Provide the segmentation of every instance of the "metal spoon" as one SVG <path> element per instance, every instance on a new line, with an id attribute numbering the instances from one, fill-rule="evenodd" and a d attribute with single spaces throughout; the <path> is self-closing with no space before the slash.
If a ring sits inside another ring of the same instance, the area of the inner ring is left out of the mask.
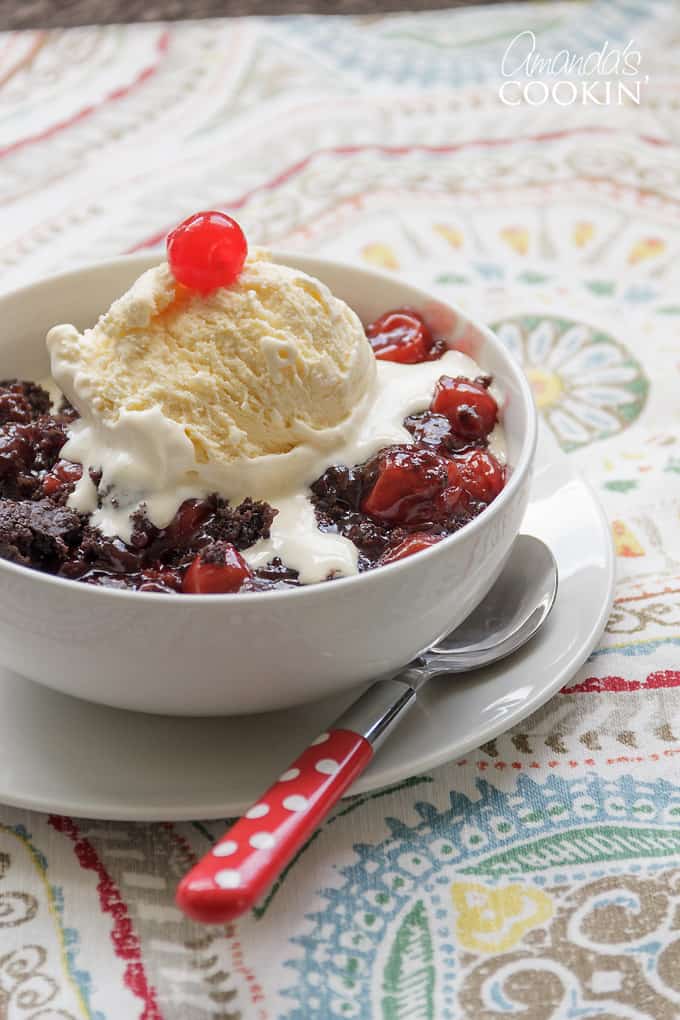
<path id="1" fill-rule="evenodd" d="M 417 693 L 428 679 L 444 674 L 460 673 L 486 665 L 512 654 L 534 636 L 552 609 L 558 585 L 557 566 L 550 550 L 538 538 L 519 536 L 501 575 L 480 605 L 464 623 L 434 645 L 394 678 L 374 682 L 335 722 L 330 729 L 315 740 L 179 884 L 177 903 L 191 918 L 207 923 L 224 923 L 238 917 L 257 902 L 343 794 L 368 765 L 378 747 L 416 701 Z"/>
<path id="2" fill-rule="evenodd" d="M 513 546 L 510 557 L 497 581 L 481 603 L 463 623 L 429 650 L 425 657 L 435 657 L 440 666 L 446 662 L 445 673 L 458 673 L 488 665 L 510 655 L 533 637 L 551 611 L 557 593 L 558 579 L 557 565 L 550 549 L 540 539 L 527 535 L 520 535 Z"/>

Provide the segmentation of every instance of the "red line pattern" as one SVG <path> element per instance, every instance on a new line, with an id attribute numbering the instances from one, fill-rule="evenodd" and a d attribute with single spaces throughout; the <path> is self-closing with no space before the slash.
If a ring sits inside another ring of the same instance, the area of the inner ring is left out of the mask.
<path id="1" fill-rule="evenodd" d="M 631 692 L 635 691 L 672 688 L 680 686 L 680 671 L 674 670 L 661 670 L 650 673 L 644 681 L 627 680 L 620 676 L 590 677 L 580 683 L 565 687 L 561 690 L 560 694 L 593 694 Z"/>
<path id="2" fill-rule="evenodd" d="M 184 858 L 184 862 L 187 867 L 191 867 L 196 863 L 198 858 L 194 853 L 188 841 L 178 832 L 173 823 L 162 823 L 162 827 L 169 833 L 170 837 L 182 853 Z"/>
<path id="3" fill-rule="evenodd" d="M 88 118 L 100 108 L 109 104 L 123 99 L 147 81 L 157 72 L 160 61 L 169 48 L 170 32 L 166 30 L 159 37 L 157 43 L 158 61 L 141 71 L 129 85 L 113 90 L 98 103 L 85 106 L 75 114 L 64 120 L 56 123 L 36 134 L 16 141 L 0 149 L 0 160 L 5 157 L 29 145 L 46 140 Z"/>
<path id="4" fill-rule="evenodd" d="M 584 127 L 576 129 L 546 132 L 535 135 L 506 138 L 478 139 L 447 145 L 433 145 L 419 144 L 403 146 L 393 146 L 376 144 L 348 145 L 318 149 L 290 166 L 265 183 L 250 190 L 238 198 L 225 203 L 224 208 L 235 211 L 246 205 L 254 195 L 275 189 L 303 171 L 314 160 L 325 155 L 340 156 L 354 155 L 369 151 L 380 153 L 384 155 L 398 157 L 414 152 L 421 152 L 440 155 L 476 147 L 492 148 L 526 142 L 540 142 L 557 140 L 574 135 L 587 134 L 610 134 L 610 130 L 593 127 Z M 128 249 L 126 255 L 159 245 L 175 224 L 172 223 Z"/>
<path id="5" fill-rule="evenodd" d="M 134 929 L 126 906 L 118 889 L 103 865 L 91 843 L 80 835 L 78 828 L 71 819 L 62 816 L 50 815 L 49 825 L 72 840 L 76 856 L 83 869 L 94 871 L 98 878 L 97 890 L 102 911 L 113 916 L 111 939 L 116 955 L 127 962 L 124 975 L 124 984 L 135 996 L 142 1000 L 144 1008 L 138 1020 L 164 1020 L 158 1004 L 155 989 L 149 985 L 142 962 L 140 940 Z"/>

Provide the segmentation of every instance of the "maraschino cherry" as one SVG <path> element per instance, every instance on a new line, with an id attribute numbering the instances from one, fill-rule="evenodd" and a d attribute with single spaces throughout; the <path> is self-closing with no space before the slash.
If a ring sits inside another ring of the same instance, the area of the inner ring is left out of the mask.
<path id="1" fill-rule="evenodd" d="M 196 213 L 186 219 L 168 234 L 166 245 L 168 261 L 173 275 L 177 281 L 190 289 L 206 294 L 220 287 L 228 286 L 235 281 L 241 272 L 247 255 L 247 241 L 241 228 L 235 220 L 223 212 L 213 210 Z"/>

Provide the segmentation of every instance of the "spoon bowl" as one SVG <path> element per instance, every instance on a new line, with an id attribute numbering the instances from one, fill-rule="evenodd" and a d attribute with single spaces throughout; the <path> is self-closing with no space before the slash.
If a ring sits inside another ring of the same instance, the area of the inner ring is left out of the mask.
<path id="1" fill-rule="evenodd" d="M 533 536 L 519 535 L 501 575 L 484 599 L 465 621 L 438 642 L 421 657 L 424 679 L 431 676 L 464 672 L 485 666 L 512 654 L 534 636 L 552 610 L 558 587 L 558 572 L 555 558 L 547 545 Z"/>

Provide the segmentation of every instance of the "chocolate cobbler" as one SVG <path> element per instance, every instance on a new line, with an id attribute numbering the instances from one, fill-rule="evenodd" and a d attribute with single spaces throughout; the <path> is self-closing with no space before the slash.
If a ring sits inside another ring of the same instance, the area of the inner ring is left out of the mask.
<path id="1" fill-rule="evenodd" d="M 252 570 L 242 554 L 261 538 L 267 538 L 277 508 L 248 498 L 235 506 L 216 495 L 184 501 L 169 525 L 161 530 L 148 521 L 143 508 L 136 513 L 130 542 L 106 536 L 67 503 L 83 468 L 59 457 L 70 426 L 79 415 L 64 401 L 54 410 L 48 392 L 36 383 L 18 380 L 0 381 L 0 556 L 26 567 L 93 585 L 148 592 L 177 593 L 226 593 L 290 588 L 298 585 L 298 574 L 279 559 Z M 487 375 L 472 379 L 442 375 L 436 383 L 429 408 L 404 420 L 413 444 L 388 446 L 363 465 L 334 464 L 310 486 L 319 529 L 339 533 L 358 547 L 360 572 L 391 563 L 431 546 L 475 518 L 502 490 L 506 472 L 489 449 L 489 438 L 499 415 Z M 365 330 L 377 359 L 410 364 L 440 359 L 447 346 L 433 335 L 421 316 L 410 308 L 387 312 Z"/>

